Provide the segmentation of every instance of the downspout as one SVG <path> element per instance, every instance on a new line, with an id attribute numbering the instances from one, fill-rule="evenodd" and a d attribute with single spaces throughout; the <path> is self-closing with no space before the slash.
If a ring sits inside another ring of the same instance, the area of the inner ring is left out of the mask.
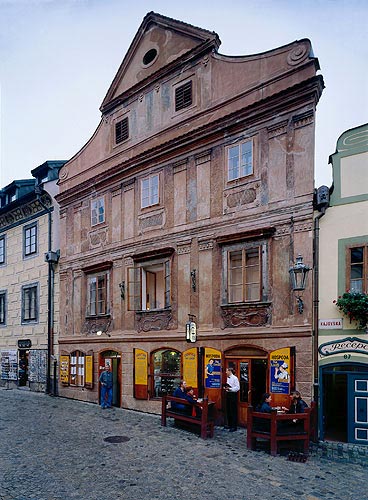
<path id="1" fill-rule="evenodd" d="M 329 195 L 330 191 L 327 186 L 322 186 L 315 191 L 315 207 L 320 213 L 314 218 L 313 257 L 313 337 L 313 375 L 314 379 L 313 384 L 313 400 L 316 405 L 315 409 L 316 413 L 315 422 L 318 422 L 319 382 L 318 348 L 319 340 L 319 257 L 319 242 L 320 220 L 325 214 L 329 204 Z"/>
<path id="2" fill-rule="evenodd" d="M 47 361 L 46 384 L 46 394 L 51 394 L 51 357 L 53 349 L 53 308 L 54 286 L 54 269 L 52 260 L 47 258 L 45 259 L 48 263 L 48 307 L 47 330 Z M 41 196 L 44 191 L 40 185 L 36 185 L 35 188 L 37 199 L 40 204 L 48 213 L 48 251 L 46 255 L 50 255 L 52 247 L 52 210 L 43 203 Z"/>

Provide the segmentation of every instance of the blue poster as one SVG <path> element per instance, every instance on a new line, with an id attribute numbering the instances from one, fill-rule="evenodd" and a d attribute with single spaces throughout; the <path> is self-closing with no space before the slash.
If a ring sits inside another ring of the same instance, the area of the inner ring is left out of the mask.
<path id="1" fill-rule="evenodd" d="M 274 351 L 270 354 L 270 392 L 277 394 L 289 394 L 290 390 L 290 348 L 285 348 Z"/>
<path id="2" fill-rule="evenodd" d="M 210 348 L 206 348 L 205 353 L 205 388 L 214 388 L 218 389 L 221 388 L 221 354 L 220 352 Z"/>

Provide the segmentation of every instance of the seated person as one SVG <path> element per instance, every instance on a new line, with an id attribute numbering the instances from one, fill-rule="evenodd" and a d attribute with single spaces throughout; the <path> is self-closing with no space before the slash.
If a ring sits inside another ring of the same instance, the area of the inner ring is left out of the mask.
<path id="1" fill-rule="evenodd" d="M 258 407 L 257 406 L 257 411 L 261 412 L 262 413 L 271 413 L 272 409 L 271 404 L 270 406 L 271 398 L 271 394 L 269 393 L 265 393 L 262 397 L 261 401 Z"/>
<path id="2" fill-rule="evenodd" d="M 301 395 L 299 391 L 292 391 L 290 395 L 291 399 L 291 405 L 289 410 L 288 411 L 289 414 L 302 413 L 304 413 L 305 409 L 309 407 L 308 406 L 306 402 L 301 398 Z"/>
<path id="3" fill-rule="evenodd" d="M 197 401 L 196 397 L 194 394 L 194 390 L 191 386 L 187 386 L 185 390 L 186 400 L 194 405 Z M 189 415 L 194 416 L 200 416 L 201 408 L 192 406 L 194 407 L 187 406 L 186 411 Z"/>
<path id="4" fill-rule="evenodd" d="M 172 395 L 174 397 L 183 399 L 187 399 L 185 390 L 186 386 L 186 382 L 183 380 L 181 380 L 179 385 L 175 390 Z M 187 407 L 187 405 L 182 404 L 172 401 L 171 404 L 171 409 L 172 409 L 179 412 L 185 412 Z"/>

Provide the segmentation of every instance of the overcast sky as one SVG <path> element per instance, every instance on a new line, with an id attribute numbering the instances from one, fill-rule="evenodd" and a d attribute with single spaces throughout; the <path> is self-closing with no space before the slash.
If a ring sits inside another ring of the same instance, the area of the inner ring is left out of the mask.
<path id="1" fill-rule="evenodd" d="M 302 38 L 309 38 L 319 62 L 326 87 L 317 109 L 316 134 L 316 187 L 333 182 L 328 158 L 335 150 L 338 137 L 346 130 L 368 122 L 368 0 L 213 0 L 209 1 L 187 0 L 180 2 L 161 0 L 0 0 L 0 154 L 0 188 L 17 179 L 32 178 L 30 171 L 48 159 L 69 159 L 88 141 L 100 121 L 99 107 L 135 34 L 147 12 L 152 11 L 216 32 L 222 41 L 219 52 L 228 55 L 249 55 L 272 49 Z"/>

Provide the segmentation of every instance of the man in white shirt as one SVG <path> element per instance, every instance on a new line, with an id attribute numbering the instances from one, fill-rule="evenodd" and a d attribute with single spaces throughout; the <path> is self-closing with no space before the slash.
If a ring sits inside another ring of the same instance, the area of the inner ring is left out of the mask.
<path id="1" fill-rule="evenodd" d="M 227 420 L 230 432 L 234 432 L 237 430 L 238 398 L 238 393 L 240 389 L 239 379 L 235 376 L 233 368 L 226 368 L 227 379 L 227 383 L 225 387 L 226 393 L 226 408 Z"/>

